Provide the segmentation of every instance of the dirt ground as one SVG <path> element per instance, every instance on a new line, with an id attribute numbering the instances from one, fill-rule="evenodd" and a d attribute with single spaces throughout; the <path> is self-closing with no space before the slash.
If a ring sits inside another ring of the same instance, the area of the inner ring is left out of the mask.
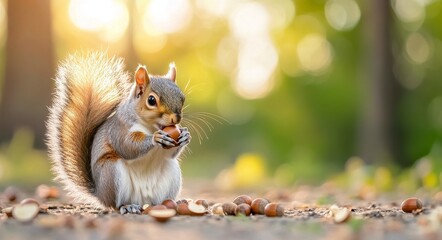
<path id="1" fill-rule="evenodd" d="M 4 209 L 15 204 L 2 197 L 0 201 L 0 206 L 3 210 L 0 214 L 0 239 L 193 239 L 347 239 L 442 239 L 442 202 L 439 193 L 417 193 L 423 204 L 423 209 L 408 214 L 401 210 L 401 201 L 407 197 L 399 194 L 390 194 L 372 195 L 370 199 L 357 196 L 325 186 L 317 187 L 298 187 L 294 189 L 272 190 L 258 190 L 247 192 L 221 192 L 211 186 L 192 182 L 187 184 L 181 194 L 182 198 L 205 199 L 211 204 L 230 202 L 240 193 L 249 195 L 253 198 L 263 197 L 283 205 L 285 209 L 283 217 L 267 217 L 262 215 L 240 216 L 220 216 L 209 214 L 200 217 L 186 216 L 176 216 L 164 223 L 159 223 L 148 215 L 120 214 L 114 211 L 93 208 L 87 205 L 73 204 L 65 197 L 47 200 L 37 199 L 41 202 L 39 215 L 30 222 L 22 223 L 6 215 Z M 349 209 L 349 218 L 345 221 L 336 221 L 335 207 Z M 26 197 L 36 197 L 33 193 L 19 192 L 16 202 Z"/>

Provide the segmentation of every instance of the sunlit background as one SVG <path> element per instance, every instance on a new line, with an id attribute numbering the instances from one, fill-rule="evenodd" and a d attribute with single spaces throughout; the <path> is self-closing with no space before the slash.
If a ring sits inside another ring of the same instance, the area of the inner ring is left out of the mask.
<path id="1" fill-rule="evenodd" d="M 187 116 L 195 123 L 191 130 L 193 140 L 182 162 L 182 171 L 186 178 L 207 179 L 223 189 L 259 187 L 264 184 L 284 187 L 310 183 L 317 184 L 328 181 L 357 189 L 362 187 L 386 190 L 398 186 L 403 190 L 412 191 L 417 188 L 438 189 L 442 184 L 442 85 L 440 80 L 442 56 L 441 0 L 393 0 L 383 9 L 378 9 L 370 1 L 342 0 L 53 0 L 47 5 L 50 9 L 49 25 L 51 51 L 46 66 L 52 75 L 46 78 L 32 80 L 52 83 L 56 63 L 77 50 L 100 49 L 125 58 L 128 71 L 133 71 L 138 63 L 146 64 L 152 74 L 165 74 L 169 62 L 175 61 L 178 71 L 178 84 L 182 87 L 189 85 L 187 93 Z M 12 136 L 2 136 L 0 154 L 0 182 L 26 184 L 30 182 L 49 181 L 48 161 L 42 144 L 44 136 L 23 123 L 23 126 L 14 128 Z M 27 1 L 1 0 L 0 5 L 0 76 L 14 76 L 7 67 L 15 45 L 8 45 L 8 37 L 16 21 L 7 9 L 12 3 L 20 8 L 27 8 Z M 5 97 L 7 81 L 14 82 L 14 77 L 2 77 L 0 81 L 0 94 Z M 382 15 L 386 16 L 386 32 L 377 32 Z M 24 42 L 29 48 L 37 48 L 32 36 Z M 15 122 L 21 118 L 4 114 L 0 118 Z M 375 50 L 379 46 L 387 46 L 388 54 Z M 377 65 L 378 59 L 386 59 L 385 69 Z M 33 74 L 32 68 L 18 69 Z M 47 95 L 52 89 L 44 89 L 41 94 Z M 385 112 L 376 113 L 387 105 Z M 35 61 L 40 56 L 30 54 Z M 5 99 L 0 106 L 5 109 Z"/>

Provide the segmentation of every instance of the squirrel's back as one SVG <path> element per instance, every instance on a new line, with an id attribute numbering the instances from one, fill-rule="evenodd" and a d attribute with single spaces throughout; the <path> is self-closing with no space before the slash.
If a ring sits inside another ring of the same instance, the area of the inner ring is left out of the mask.
<path id="1" fill-rule="evenodd" d="M 63 184 L 69 195 L 80 201 L 100 205 L 96 198 L 91 195 L 95 190 L 91 172 L 90 159 L 92 140 L 97 129 L 115 109 L 119 102 L 126 96 L 130 86 L 129 74 L 124 69 L 123 59 L 117 58 L 109 58 L 105 53 L 97 52 L 77 53 L 69 56 L 58 68 L 55 81 L 55 92 L 52 105 L 49 110 L 49 118 L 47 124 L 47 142 L 49 153 L 52 163 L 52 170 L 58 180 Z"/>

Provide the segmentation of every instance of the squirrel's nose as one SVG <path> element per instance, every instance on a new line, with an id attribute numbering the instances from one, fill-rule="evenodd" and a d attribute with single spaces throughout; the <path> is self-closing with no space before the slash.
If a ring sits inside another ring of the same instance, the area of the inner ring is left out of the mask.
<path id="1" fill-rule="evenodd" d="M 177 124 L 181 121 L 182 117 L 181 114 L 171 114 L 170 117 L 170 122 L 173 124 Z"/>

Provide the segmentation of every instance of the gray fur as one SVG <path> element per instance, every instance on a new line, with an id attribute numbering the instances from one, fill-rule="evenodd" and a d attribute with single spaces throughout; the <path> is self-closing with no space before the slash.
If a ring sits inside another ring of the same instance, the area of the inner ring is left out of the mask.
<path id="1" fill-rule="evenodd" d="M 150 76 L 150 84 L 152 91 L 156 93 L 160 96 L 160 100 L 167 106 L 173 109 L 168 109 L 172 112 L 181 113 L 182 107 L 185 100 L 185 96 L 175 83 L 169 79 L 160 77 Z"/>

